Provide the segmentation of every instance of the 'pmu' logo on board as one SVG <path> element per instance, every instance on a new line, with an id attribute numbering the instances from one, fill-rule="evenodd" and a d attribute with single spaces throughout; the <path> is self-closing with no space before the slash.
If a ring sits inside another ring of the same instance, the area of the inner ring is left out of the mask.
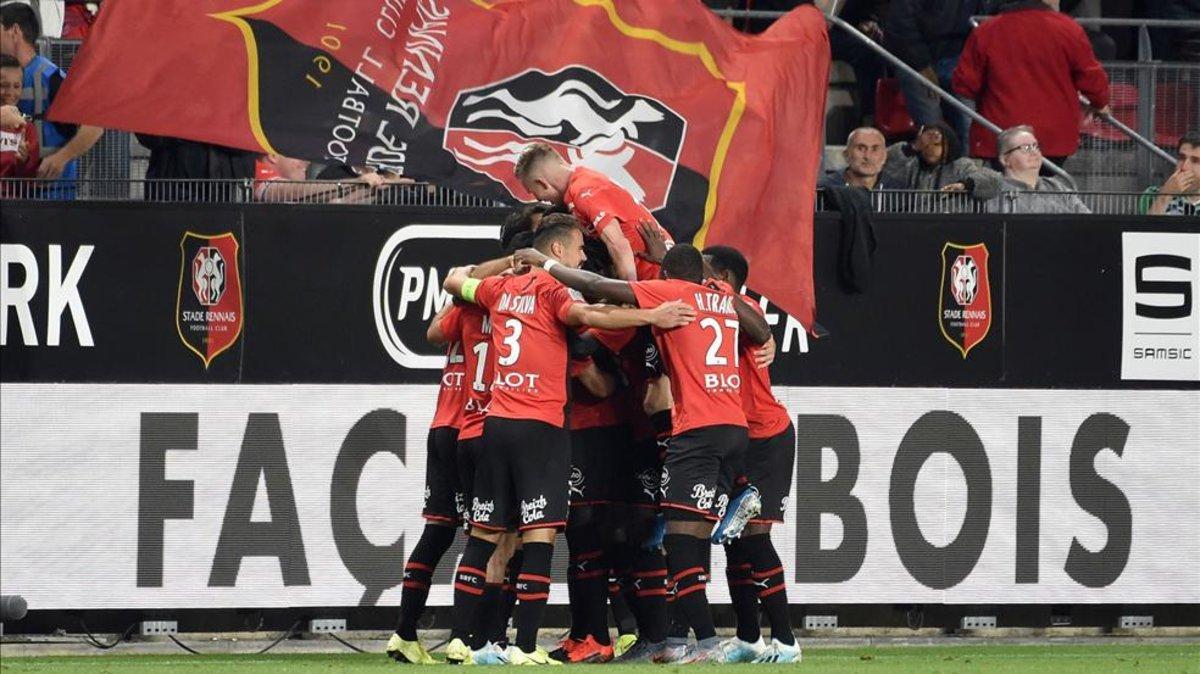
<path id="1" fill-rule="evenodd" d="M 426 343 L 425 334 L 428 323 L 435 313 L 451 299 L 442 289 L 442 282 L 451 268 L 501 256 L 498 226 L 456 225 L 410 225 L 396 231 L 383 246 L 378 255 L 373 284 L 372 299 L 375 324 L 381 345 L 394 361 L 405 368 L 422 369 L 441 369 L 445 363 L 445 354 Z"/>

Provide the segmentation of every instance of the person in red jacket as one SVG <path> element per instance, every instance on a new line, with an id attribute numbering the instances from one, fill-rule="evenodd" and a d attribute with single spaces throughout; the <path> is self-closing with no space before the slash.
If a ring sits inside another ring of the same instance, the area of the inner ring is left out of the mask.
<path id="1" fill-rule="evenodd" d="M 997 17 L 984 22 L 969 36 L 952 79 L 954 92 L 975 100 L 980 114 L 1003 129 L 1027 123 L 1034 127 L 1044 155 L 1057 163 L 1074 154 L 1079 144 L 1080 115 L 1078 93 L 1082 92 L 1093 110 L 1108 112 L 1109 84 L 1107 74 L 1095 57 L 1085 32 L 1074 20 L 1058 11 L 1058 0 L 1025 0 L 1005 5 Z M 997 157 L 996 134 L 977 124 L 970 127 L 970 156 L 992 159 Z"/>

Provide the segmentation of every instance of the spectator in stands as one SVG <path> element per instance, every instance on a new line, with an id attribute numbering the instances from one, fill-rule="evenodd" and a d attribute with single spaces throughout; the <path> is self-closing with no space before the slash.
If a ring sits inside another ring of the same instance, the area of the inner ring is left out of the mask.
<path id="1" fill-rule="evenodd" d="M 1200 30 L 1195 29 L 1165 28 L 1159 28 L 1150 30 L 1153 43 L 1154 59 L 1164 61 L 1195 62 L 1200 61 Z M 1200 19 L 1200 0 L 1144 0 L 1141 14 L 1149 18 L 1173 20 L 1187 20 L 1194 21 Z"/>
<path id="2" fill-rule="evenodd" d="M 985 203 L 985 210 L 992 212 L 1025 213 L 1091 213 L 1075 191 L 1074 187 L 1060 177 L 1048 177 L 1039 175 L 1042 159 L 1039 142 L 1031 126 L 1021 125 L 1004 130 L 997 138 L 1000 161 L 1004 168 L 1001 195 Z"/>
<path id="3" fill-rule="evenodd" d="M 987 20 L 969 36 L 953 78 L 954 92 L 976 101 L 981 115 L 1004 129 L 1032 120 L 1043 145 L 1044 154 L 1059 165 L 1076 152 L 1079 142 L 1080 113 L 1078 93 L 1083 92 L 1093 110 L 1108 112 L 1109 84 L 1107 74 L 1096 59 L 1084 30 L 1070 17 L 1058 12 L 1058 0 L 1023 0 L 1005 4 L 997 17 Z M 969 155 L 993 160 L 998 157 L 996 135 L 979 125 L 974 125 L 970 132 Z"/>
<path id="4" fill-rule="evenodd" d="M 413 182 L 407 178 L 387 176 L 373 171 L 354 171 L 347 166 L 347 179 L 334 181 L 307 181 L 307 172 L 310 161 L 272 154 L 259 158 L 256 164 L 256 173 L 254 194 L 257 201 L 281 203 L 367 203 L 372 201 L 377 190 L 386 185 Z"/>
<path id="5" fill-rule="evenodd" d="M 78 126 L 54 123 L 44 118 L 65 76 L 65 72 L 48 59 L 38 54 L 34 45 L 40 34 L 40 25 L 32 9 L 25 4 L 8 4 L 0 7 L 0 52 L 14 56 L 23 67 L 23 93 L 19 106 L 22 112 L 34 118 L 41 150 L 38 178 L 58 180 L 45 196 L 63 199 L 74 198 L 78 166 L 77 159 L 89 150 L 99 139 L 104 131 L 98 127 L 85 125 Z"/>
<path id="6" fill-rule="evenodd" d="M 1159 215 L 1180 215 L 1195 216 L 1200 215 L 1200 134 L 1190 134 L 1182 138 L 1177 145 L 1178 162 L 1176 171 L 1167 179 L 1161 187 L 1151 187 L 1146 190 L 1139 203 L 1139 212 L 1144 214 Z"/>
<path id="7" fill-rule="evenodd" d="M 977 199 L 984 200 L 994 198 L 1000 191 L 1001 177 L 998 173 L 978 166 L 973 160 L 963 157 L 960 141 L 950 126 L 942 121 L 923 125 L 912 143 L 896 143 L 889 147 L 883 171 L 889 182 L 898 185 L 900 189 L 959 191 L 967 192 Z"/>
<path id="8" fill-rule="evenodd" d="M 952 73 L 957 65 L 965 42 L 972 29 L 970 22 L 972 16 L 988 14 L 996 10 L 997 0 L 961 0 L 954 2 L 943 0 L 892 0 L 884 28 L 887 48 L 930 82 L 947 90 L 951 89 Z M 901 73 L 899 80 L 907 109 L 916 126 L 924 126 L 945 120 L 951 122 L 960 139 L 967 137 L 970 121 L 966 115 L 946 104 L 924 83 Z"/>
<path id="9" fill-rule="evenodd" d="M 254 177 L 256 153 L 183 139 L 145 134 L 136 134 L 137 140 L 150 151 L 145 198 L 150 201 L 188 201 L 221 202 L 238 201 L 240 193 L 239 181 L 248 181 Z"/>
<path id="10" fill-rule="evenodd" d="M 10 129 L 7 116 L 5 126 L 0 132 L 0 178 L 36 178 L 39 156 L 36 126 L 29 124 L 18 114 L 19 125 Z M 15 58 L 6 54 L 0 54 L 0 105 L 6 110 L 17 110 L 16 106 L 21 97 L 23 76 L 20 64 Z M 30 186 L 7 181 L 0 181 L 0 198 L 26 198 L 33 195 Z"/>
<path id="11" fill-rule="evenodd" d="M 818 188 L 853 186 L 862 187 L 868 190 L 895 189 L 903 189 L 902 185 L 894 183 L 883 171 L 887 156 L 885 136 L 879 130 L 872 127 L 860 127 L 850 133 L 843 154 L 848 166 L 843 170 L 828 171 L 818 184 Z"/>
<path id="12" fill-rule="evenodd" d="M 873 123 L 875 116 L 875 93 L 878 80 L 884 76 L 887 64 L 885 60 L 867 46 L 842 30 L 830 29 L 829 34 L 832 59 L 849 64 L 854 72 L 861 114 L 855 123 Z M 885 35 L 882 28 L 887 10 L 887 0 L 845 0 L 838 4 L 838 16 L 858 29 L 862 33 L 876 42 L 883 43 Z M 822 6 L 822 11 L 828 10 Z"/>

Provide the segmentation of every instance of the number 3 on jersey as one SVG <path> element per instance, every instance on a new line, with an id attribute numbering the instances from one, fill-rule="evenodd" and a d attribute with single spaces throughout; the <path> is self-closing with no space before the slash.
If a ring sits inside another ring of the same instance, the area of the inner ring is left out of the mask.
<path id="1" fill-rule="evenodd" d="M 706 365 L 713 366 L 726 366 L 729 362 L 728 358 L 720 353 L 725 340 L 725 336 L 721 322 L 711 317 L 707 317 L 699 321 L 700 328 L 713 331 L 713 340 L 708 349 L 705 360 Z M 723 319 L 724 326 L 732 331 L 732 338 L 728 341 L 732 346 L 734 368 L 738 367 L 738 340 L 740 325 L 737 319 Z"/>
<path id="2" fill-rule="evenodd" d="M 518 319 L 510 318 L 505 321 L 505 329 L 508 334 L 503 338 L 502 342 L 508 349 L 508 354 L 499 356 L 497 360 L 498 364 L 506 367 L 511 366 L 516 363 L 520 356 L 520 345 L 519 340 L 523 329 L 523 325 Z"/>

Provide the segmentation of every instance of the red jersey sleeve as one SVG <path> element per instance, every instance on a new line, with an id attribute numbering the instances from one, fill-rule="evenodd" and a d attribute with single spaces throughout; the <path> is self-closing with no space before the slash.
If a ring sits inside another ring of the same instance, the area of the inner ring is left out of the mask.
<path id="1" fill-rule="evenodd" d="M 548 292 L 547 297 L 550 302 L 550 306 L 558 320 L 564 324 L 570 324 L 568 319 L 570 307 L 579 300 L 575 298 L 566 286 L 560 286 Z"/>
<path id="2" fill-rule="evenodd" d="M 474 302 L 478 305 L 485 308 L 491 308 L 494 304 L 507 277 L 496 276 L 483 279 L 476 288 L 474 296 Z"/>
<path id="3" fill-rule="evenodd" d="M 446 341 L 451 343 L 461 341 L 462 337 L 462 323 L 463 311 L 459 305 L 453 305 L 451 309 L 442 317 L 439 323 L 439 328 L 443 335 Z"/>

